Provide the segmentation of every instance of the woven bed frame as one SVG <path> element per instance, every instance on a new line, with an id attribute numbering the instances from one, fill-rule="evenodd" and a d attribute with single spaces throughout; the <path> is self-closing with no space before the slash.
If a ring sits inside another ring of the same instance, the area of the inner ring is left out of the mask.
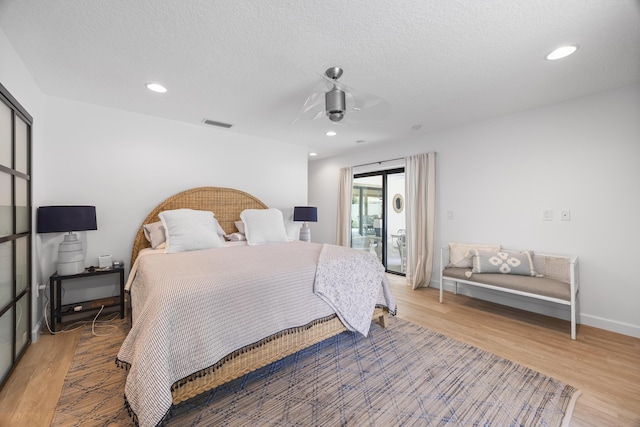
<path id="1" fill-rule="evenodd" d="M 251 372 L 347 330 L 335 314 L 328 317 L 316 320 L 307 325 L 282 331 L 236 351 L 228 355 L 214 365 L 193 374 L 176 382 L 172 387 L 173 405 L 177 404 Z M 228 233 L 236 231 L 234 221 L 240 220 L 240 213 L 245 209 L 267 209 L 266 205 L 254 196 L 236 189 L 217 187 L 200 187 L 184 191 L 167 199 L 154 208 L 141 225 L 159 221 L 158 214 L 165 210 L 184 208 L 212 211 L 223 229 Z M 132 251 L 131 265 L 133 265 L 140 251 L 151 246 L 145 238 L 142 225 L 135 238 Z M 375 308 L 373 318 L 386 328 L 388 309 Z"/>

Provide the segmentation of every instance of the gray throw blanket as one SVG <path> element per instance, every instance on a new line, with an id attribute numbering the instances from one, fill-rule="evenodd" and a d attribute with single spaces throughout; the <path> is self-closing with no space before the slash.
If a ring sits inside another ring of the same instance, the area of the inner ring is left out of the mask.
<path id="1" fill-rule="evenodd" d="M 367 337 L 376 301 L 382 296 L 391 312 L 395 312 L 395 302 L 390 291 L 384 267 L 374 254 L 367 251 L 359 251 L 346 247 L 324 244 L 319 257 L 314 285 L 314 293 L 331 306 L 348 330 L 360 332 Z"/>

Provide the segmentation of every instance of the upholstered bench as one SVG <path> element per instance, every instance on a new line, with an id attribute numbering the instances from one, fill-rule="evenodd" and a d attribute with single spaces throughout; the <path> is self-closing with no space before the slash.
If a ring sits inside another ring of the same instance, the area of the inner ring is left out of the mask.
<path id="1" fill-rule="evenodd" d="M 445 280 L 454 282 L 454 293 L 457 293 L 458 284 L 471 285 L 570 306 L 571 338 L 576 340 L 577 308 L 579 286 L 578 275 L 578 257 L 503 249 L 498 245 L 474 245 L 453 243 L 441 249 L 440 303 L 443 303 L 443 285 Z"/>

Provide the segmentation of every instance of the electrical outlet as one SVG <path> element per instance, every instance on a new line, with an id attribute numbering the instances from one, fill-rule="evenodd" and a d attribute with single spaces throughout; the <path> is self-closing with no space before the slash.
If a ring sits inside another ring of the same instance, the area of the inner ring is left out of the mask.
<path id="1" fill-rule="evenodd" d="M 553 219 L 553 211 L 551 210 L 544 210 L 543 213 L 543 220 L 546 221 L 552 221 Z"/>
<path id="2" fill-rule="evenodd" d="M 571 221 L 571 217 L 570 210 L 566 209 L 561 211 L 561 220 L 564 221 Z"/>

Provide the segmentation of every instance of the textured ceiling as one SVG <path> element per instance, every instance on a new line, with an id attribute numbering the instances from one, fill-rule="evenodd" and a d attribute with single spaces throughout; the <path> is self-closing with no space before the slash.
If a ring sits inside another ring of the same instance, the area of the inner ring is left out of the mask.
<path id="1" fill-rule="evenodd" d="M 323 157 L 362 147 L 355 142 L 363 139 L 368 144 L 389 143 L 416 133 L 428 132 L 640 82 L 640 2 L 633 0 L 397 0 L 337 1 L 233 0 L 0 0 L 0 26 L 45 94 L 201 125 L 204 118 L 234 124 L 228 131 L 306 146 Z M 318 89 L 324 69 L 338 65 L 345 70 L 340 81 L 360 91 L 378 96 L 391 103 L 391 113 L 381 120 L 364 121 L 348 126 L 333 124 L 326 118 L 293 122 L 309 94 Z M 562 61 L 548 61 L 543 58 L 549 51 L 563 44 L 579 44 L 578 52 Z M 159 82 L 169 89 L 162 95 L 147 91 L 146 82 Z M 323 132 L 335 128 L 339 135 L 328 139 Z"/>

